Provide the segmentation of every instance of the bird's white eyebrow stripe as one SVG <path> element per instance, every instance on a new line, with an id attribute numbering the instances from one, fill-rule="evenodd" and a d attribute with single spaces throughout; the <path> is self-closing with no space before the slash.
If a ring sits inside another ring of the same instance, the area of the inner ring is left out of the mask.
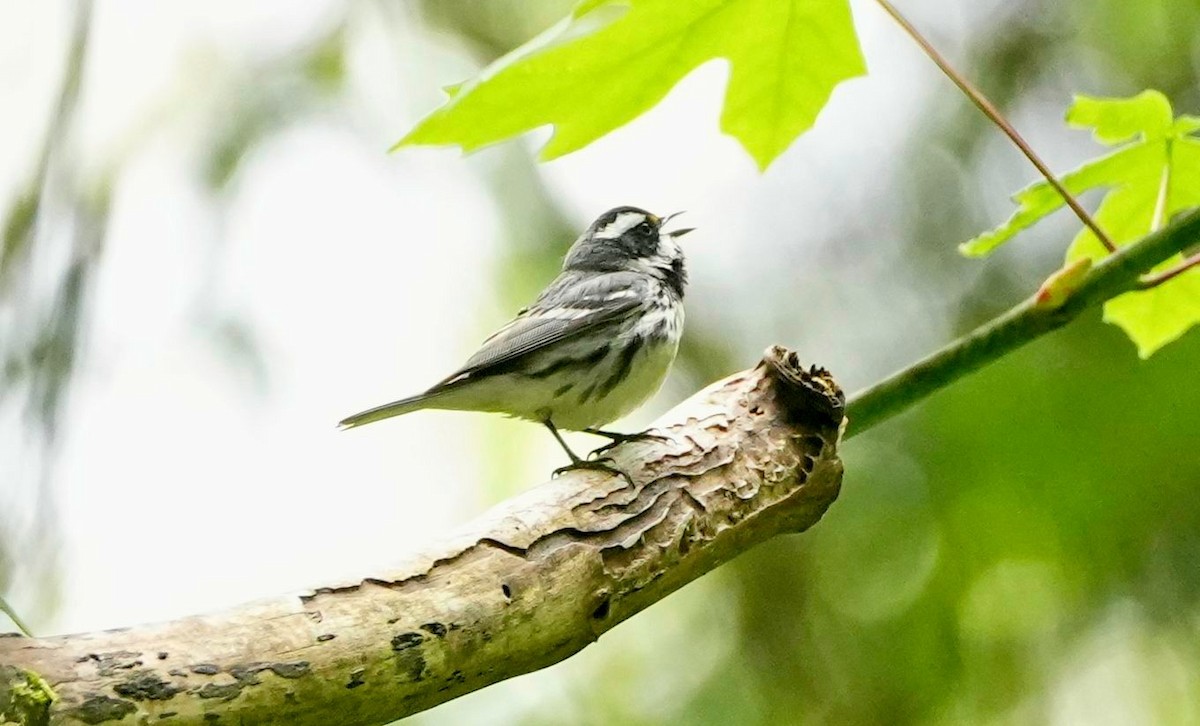
<path id="1" fill-rule="evenodd" d="M 601 228 L 596 232 L 595 237 L 605 239 L 616 239 L 643 221 L 645 221 L 645 215 L 635 212 L 622 212 L 614 220 Z"/>

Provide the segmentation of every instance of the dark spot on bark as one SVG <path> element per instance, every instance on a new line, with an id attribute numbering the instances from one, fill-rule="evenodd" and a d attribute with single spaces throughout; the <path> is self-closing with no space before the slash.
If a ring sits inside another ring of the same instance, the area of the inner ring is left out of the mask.
<path id="1" fill-rule="evenodd" d="M 437 637 L 444 637 L 447 632 L 446 626 L 438 622 L 430 622 L 432 623 L 427 623 L 421 626 L 421 629 L 430 633 Z"/>
<path id="2" fill-rule="evenodd" d="M 137 700 L 169 700 L 182 689 L 169 681 L 162 679 L 155 671 L 147 669 L 132 674 L 124 681 L 114 686 L 114 691 L 120 695 Z"/>
<path id="3" fill-rule="evenodd" d="M 119 720 L 136 711 L 136 707 L 132 702 L 101 695 L 91 695 L 78 706 L 70 711 L 73 717 L 88 724 L 99 724 L 110 720 L 114 721 Z"/>
<path id="4" fill-rule="evenodd" d="M 507 583 L 503 583 L 501 589 L 503 594 L 506 599 L 512 599 L 512 592 L 510 587 Z"/>
<path id="5" fill-rule="evenodd" d="M 220 720 L 220 714 L 208 712 L 203 715 L 203 719 L 211 723 L 214 723 Z"/>
<path id="6" fill-rule="evenodd" d="M 445 678 L 446 683 L 447 684 L 438 689 L 438 692 L 443 692 L 452 688 L 456 685 L 465 682 L 466 678 L 462 671 L 457 670 Z"/>
<path id="7" fill-rule="evenodd" d="M 355 668 L 350 675 L 350 681 L 344 686 L 348 689 L 353 689 L 365 684 L 363 677 L 365 674 L 365 668 Z"/>
<path id="8" fill-rule="evenodd" d="M 157 654 L 157 658 L 160 660 L 164 660 L 168 658 L 168 653 L 165 651 L 159 651 Z"/>
<path id="9" fill-rule="evenodd" d="M 323 614 L 319 610 L 309 611 L 308 616 L 315 622 L 321 622 L 323 619 Z"/>
<path id="10" fill-rule="evenodd" d="M 592 613 L 592 618 L 599 620 L 605 619 L 609 615 L 610 607 L 610 598 L 605 597 Z"/>
<path id="11" fill-rule="evenodd" d="M 178 712 L 170 711 L 166 711 L 159 714 L 158 719 L 163 720 L 176 716 Z"/>
<path id="12" fill-rule="evenodd" d="M 96 663 L 98 675 L 108 677 L 119 675 L 116 671 L 123 670 L 128 670 L 142 665 L 142 661 L 138 658 L 143 654 L 139 652 L 123 651 L 115 651 L 111 652 L 88 654 L 76 660 L 80 663 L 91 661 Z"/>
<path id="13" fill-rule="evenodd" d="M 296 679 L 308 674 L 310 666 L 309 661 L 294 661 L 290 662 L 280 662 L 268 664 L 267 668 L 276 675 L 283 678 Z"/>
<path id="14" fill-rule="evenodd" d="M 228 672 L 238 681 L 246 685 L 257 685 L 261 682 L 257 675 L 260 672 L 267 669 L 267 664 L 260 662 L 256 662 L 249 664 L 237 664 L 229 668 Z"/>
<path id="15" fill-rule="evenodd" d="M 193 673 L 204 675 L 214 675 L 220 672 L 220 668 L 216 664 L 206 663 L 192 665 L 190 668 Z"/>
<path id="16" fill-rule="evenodd" d="M 187 678 L 188 674 L 180 668 L 175 668 L 168 671 L 168 674 L 173 676 Z"/>
<path id="17" fill-rule="evenodd" d="M 331 640 L 337 637 L 333 634 L 325 633 L 327 634 L 321 634 L 317 636 L 316 640 L 319 642 L 326 642 Z"/>
<path id="18" fill-rule="evenodd" d="M 396 652 L 400 652 L 420 645 L 424 640 L 424 636 L 420 633 L 414 631 L 399 634 L 392 638 L 391 642 L 392 650 Z"/>
<path id="19" fill-rule="evenodd" d="M 290 704 L 298 703 L 298 700 L 294 691 L 288 690 L 290 691 L 285 692 L 284 697 L 285 701 Z"/>
<path id="20" fill-rule="evenodd" d="M 396 652 L 396 663 L 397 671 L 403 674 L 410 681 L 415 682 L 423 679 L 426 666 L 426 662 L 420 648 L 407 647 Z"/>
<path id="21" fill-rule="evenodd" d="M 197 692 L 198 697 L 207 699 L 218 698 L 227 700 L 231 700 L 239 695 L 245 684 L 237 682 L 223 684 L 207 683 Z"/>
<path id="22" fill-rule="evenodd" d="M 400 618 L 398 617 L 392 617 L 394 618 L 390 618 L 386 621 L 388 625 L 394 624 L 400 620 Z"/>

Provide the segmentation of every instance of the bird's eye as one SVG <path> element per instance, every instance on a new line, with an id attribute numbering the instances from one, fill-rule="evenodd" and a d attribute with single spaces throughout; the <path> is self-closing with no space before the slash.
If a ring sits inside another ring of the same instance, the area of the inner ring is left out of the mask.
<path id="1" fill-rule="evenodd" d="M 641 233 L 647 235 L 652 232 L 652 226 L 647 222 L 643 222 L 637 226 L 637 230 Z"/>

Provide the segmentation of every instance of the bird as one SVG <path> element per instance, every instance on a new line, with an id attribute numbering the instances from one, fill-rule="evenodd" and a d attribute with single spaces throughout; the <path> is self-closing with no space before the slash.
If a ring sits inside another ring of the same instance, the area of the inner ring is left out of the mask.
<path id="1" fill-rule="evenodd" d="M 663 229 L 678 213 L 662 217 L 633 206 L 618 206 L 600 215 L 570 247 L 559 273 L 530 305 L 520 310 L 515 318 L 484 340 L 477 352 L 460 368 L 423 392 L 343 418 L 338 427 L 347 429 L 425 409 L 495 412 L 544 425 L 572 462 L 555 470 L 554 475 L 574 469 L 599 469 L 630 478 L 601 454 L 626 441 L 663 438 L 648 431 L 630 434 L 605 430 L 601 427 L 635 410 L 660 388 L 676 356 L 684 324 L 683 296 L 688 277 L 680 238 L 695 228 Z M 592 452 L 592 458 L 578 456 L 562 438 L 559 429 L 581 431 L 608 438 L 610 443 Z"/>

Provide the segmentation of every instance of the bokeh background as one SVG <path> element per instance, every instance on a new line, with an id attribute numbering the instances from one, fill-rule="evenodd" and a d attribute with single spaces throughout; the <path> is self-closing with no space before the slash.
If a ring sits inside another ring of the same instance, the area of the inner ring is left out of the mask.
<path id="1" fill-rule="evenodd" d="M 132 625 L 368 573 L 546 475 L 562 455 L 539 428 L 486 416 L 430 412 L 343 434 L 332 424 L 347 413 L 420 389 L 453 368 L 552 276 L 571 238 L 599 212 L 621 203 L 689 213 L 689 326 L 679 363 L 661 395 L 623 425 L 633 430 L 710 380 L 754 363 L 767 344 L 783 343 L 833 370 L 848 391 L 868 384 L 1017 302 L 1057 266 L 1076 222 L 1060 214 L 985 262 L 960 259 L 954 245 L 1007 216 L 1007 195 L 1033 179 L 1032 171 L 870 1 L 852 2 L 871 74 L 840 86 L 814 128 L 764 174 L 716 127 L 727 68 L 719 61 L 696 70 L 655 110 L 585 150 L 546 165 L 532 161 L 546 131 L 465 157 L 452 149 L 385 151 L 455 83 L 564 15 L 567 0 L 337 0 L 0 2 L 0 589 L 38 634 Z M 569 662 L 471 695 L 412 719 L 413 724 L 1200 723 L 1200 333 L 1142 363 L 1122 335 L 1092 314 L 847 444 L 844 493 L 816 529 L 764 545 L 626 623 Z M 1065 130 L 1060 118 L 1074 92 L 1116 96 L 1158 87 L 1184 112 L 1200 113 L 1200 7 L 1194 0 L 904 1 L 901 7 L 1004 108 L 1055 168 L 1067 169 L 1100 150 L 1083 133 Z"/>

